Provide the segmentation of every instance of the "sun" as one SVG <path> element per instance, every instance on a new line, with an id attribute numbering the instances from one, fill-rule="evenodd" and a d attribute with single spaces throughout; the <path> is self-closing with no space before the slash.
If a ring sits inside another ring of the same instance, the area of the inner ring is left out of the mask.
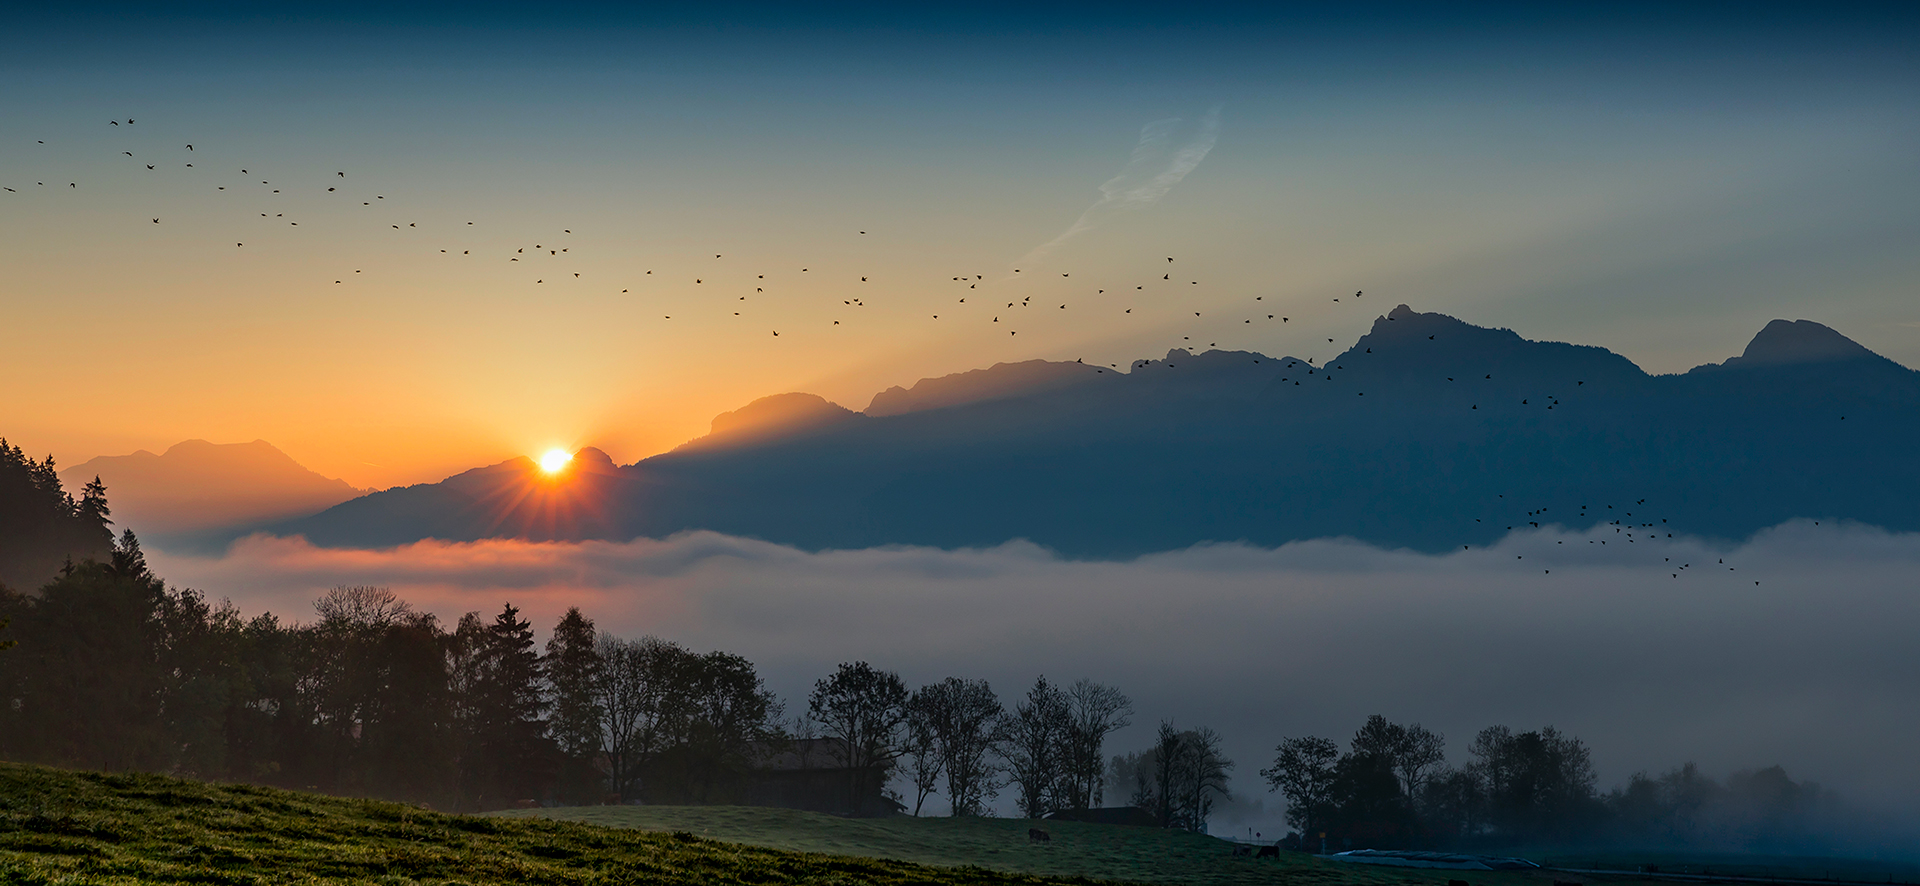
<path id="1" fill-rule="evenodd" d="M 572 460 L 574 456 L 570 453 L 557 448 L 548 451 L 538 458 L 538 462 L 542 470 L 548 473 L 556 473 L 566 467 Z"/>

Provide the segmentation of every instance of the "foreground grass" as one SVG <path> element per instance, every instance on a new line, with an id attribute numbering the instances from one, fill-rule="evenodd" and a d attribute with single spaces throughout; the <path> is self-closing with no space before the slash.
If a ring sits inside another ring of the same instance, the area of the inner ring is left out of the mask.
<path id="1" fill-rule="evenodd" d="M 209 784 L 149 775 L 78 772 L 0 763 L 0 884 L 192 883 L 201 884 L 509 884 L 659 883 L 664 884 L 1037 884 L 1093 881 L 1050 879 L 976 868 L 935 868 L 901 861 L 797 852 L 718 842 L 695 835 L 606 828 L 576 822 L 444 815 L 397 804 L 336 798 L 241 785 Z"/>
<path id="2" fill-rule="evenodd" d="M 1033 821 L 983 818 L 924 818 L 850 819 L 786 809 L 748 807 L 599 806 L 501 812 L 496 816 L 519 819 L 540 817 L 659 832 L 682 831 L 713 839 L 777 849 L 850 855 L 942 866 L 973 865 L 1010 873 L 1213 886 L 1264 884 L 1386 886 L 1444 886 L 1449 879 L 1465 877 L 1475 886 L 1549 886 L 1553 877 L 1543 873 L 1437 871 L 1340 863 L 1293 852 L 1266 859 L 1232 856 L 1230 843 L 1208 836 L 1148 828 L 1061 822 L 1043 823 L 1052 840 L 1043 844 L 1029 842 L 1025 833 Z"/>

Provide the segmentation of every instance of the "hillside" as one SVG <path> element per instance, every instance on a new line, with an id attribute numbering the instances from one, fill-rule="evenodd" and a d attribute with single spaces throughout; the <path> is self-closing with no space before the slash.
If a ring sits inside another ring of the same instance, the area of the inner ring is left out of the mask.
<path id="1" fill-rule="evenodd" d="M 1025 538 L 1073 557 L 1126 557 L 1213 541 L 1277 545 L 1300 539 L 1345 536 L 1385 546 L 1435 551 L 1488 543 L 1515 527 L 1558 521 L 1581 528 L 1612 521 L 1733 540 L 1796 517 L 1846 518 L 1898 530 L 1920 529 L 1920 461 L 1920 376 L 1812 321 L 1774 321 L 1737 357 L 1687 374 L 1652 376 L 1605 348 L 1529 339 L 1402 306 L 1383 316 L 1349 349 L 1323 364 L 1244 351 L 1173 352 L 1120 370 L 1007 364 L 889 391 L 876 399 L 881 415 L 852 413 L 809 394 L 767 398 L 717 420 L 711 437 L 536 497 L 522 493 L 532 467 L 509 462 L 478 474 L 359 499 L 275 528 L 329 546 L 381 546 L 432 537 L 629 538 L 705 529 L 815 549 L 910 544 L 956 549 Z"/>
<path id="2" fill-rule="evenodd" d="M 1210 836 L 1150 828 L 1048 821 L 1043 826 L 1051 838 L 1045 845 L 1028 841 L 1025 831 L 1034 824 L 1026 819 L 902 817 L 879 819 L 851 819 L 795 810 L 754 807 L 602 806 L 500 812 L 494 815 L 515 818 L 546 818 L 652 831 L 684 831 L 714 839 L 785 850 L 838 853 L 942 866 L 976 865 L 1000 871 L 1063 877 L 1085 877 L 1198 886 L 1253 886 L 1257 884 L 1345 884 L 1389 886 L 1441 886 L 1461 873 L 1344 864 L 1294 852 L 1267 859 L 1233 856 L 1231 844 Z M 1475 886 L 1548 886 L 1552 877 L 1538 872 L 1473 872 Z"/>
<path id="3" fill-rule="evenodd" d="M 991 872 L 980 868 L 943 869 L 887 860 L 789 852 L 723 843 L 689 834 L 665 834 L 556 821 L 447 816 L 398 804 L 327 797 L 241 785 L 215 785 L 151 775 L 76 772 L 0 763 L 0 883 L 331 883 L 564 884 L 605 882 L 803 884 L 1033 884 L 1079 882 Z"/>

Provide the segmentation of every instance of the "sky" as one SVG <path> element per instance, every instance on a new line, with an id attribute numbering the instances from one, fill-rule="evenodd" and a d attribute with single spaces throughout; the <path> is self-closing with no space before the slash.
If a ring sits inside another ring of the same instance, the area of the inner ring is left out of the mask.
<path id="1" fill-rule="evenodd" d="M 1657 373 L 1733 356 L 1770 318 L 1815 319 L 1906 365 L 1920 365 L 1916 55 L 1912 16 L 1869 8 L 1674 12 L 1620 5 L 1584 8 L 1348 6 L 1337 12 L 1278 9 L 1254 18 L 1152 7 L 791 10 L 747 5 L 674 13 L 507 5 L 258 9 L 185 5 L 27 13 L 1 62 L 0 264 L 7 319 L 0 411 L 10 441 L 68 464 L 186 440 L 268 440 L 310 468 L 362 488 L 421 482 L 546 448 L 597 445 L 625 464 L 698 436 L 712 416 L 768 394 L 807 390 L 856 409 L 887 386 L 1023 358 L 1118 363 L 1200 343 L 1306 357 L 1335 353 L 1398 302 L 1546 339 L 1605 345 Z"/>

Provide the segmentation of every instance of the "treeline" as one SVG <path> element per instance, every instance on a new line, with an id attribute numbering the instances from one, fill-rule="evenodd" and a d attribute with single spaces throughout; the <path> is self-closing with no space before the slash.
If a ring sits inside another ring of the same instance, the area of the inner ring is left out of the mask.
<path id="1" fill-rule="evenodd" d="M 193 590 L 171 588 L 150 570 L 130 530 L 101 559 L 70 563 L 33 595 L 0 588 L 0 623 L 16 646 L 0 655 L 0 757 L 79 768 L 152 771 L 425 803 L 450 810 L 480 810 L 526 803 L 755 803 L 756 784 L 784 758 L 843 782 L 798 802 L 862 815 L 923 808 L 930 795 L 945 793 L 953 815 L 981 815 L 1009 787 L 1023 816 L 1086 809 L 1106 802 L 1106 737 L 1129 723 L 1131 703 L 1119 690 L 1086 680 L 1058 687 L 1042 677 L 1009 710 L 985 681 L 950 678 L 911 690 L 896 673 L 856 661 L 817 681 L 802 713 L 790 719 L 747 659 L 729 652 L 698 653 L 659 638 L 624 639 L 603 634 L 577 608 L 567 611 L 541 647 L 529 622 L 510 604 L 489 618 L 470 612 L 449 627 L 380 587 L 338 587 L 320 597 L 313 621 L 292 624 L 267 613 L 250 618 Z M 1213 798 L 1224 795 L 1225 766 L 1211 731 L 1179 732 L 1167 726 L 1153 749 L 1128 757 L 1140 781 L 1132 797 L 1167 826 L 1202 828 Z M 898 775 L 914 794 L 910 799 L 888 789 Z"/>
<path id="2" fill-rule="evenodd" d="M 80 499 L 63 490 L 51 456 L 39 461 L 30 458 L 19 448 L 0 438 L 0 587 L 33 588 L 55 575 L 65 562 L 87 559 L 105 560 L 113 548 L 104 486 L 97 479 L 84 487 Z"/>
<path id="3" fill-rule="evenodd" d="M 1444 737 L 1417 724 L 1402 726 L 1375 714 L 1356 732 L 1344 754 L 1336 742 L 1319 737 L 1288 738 L 1279 745 L 1273 765 L 1260 774 L 1285 799 L 1287 822 L 1297 830 L 1286 838 L 1293 847 L 1310 850 L 1599 844 L 1646 847 L 1778 848 L 1805 842 L 1811 817 L 1827 802 L 1818 784 L 1793 782 L 1779 766 L 1734 774 L 1723 784 L 1705 776 L 1691 763 L 1659 776 L 1636 773 L 1625 787 L 1600 794 L 1586 744 L 1551 727 L 1518 733 L 1502 725 L 1483 729 L 1470 743 L 1465 765 L 1447 765 Z"/>

